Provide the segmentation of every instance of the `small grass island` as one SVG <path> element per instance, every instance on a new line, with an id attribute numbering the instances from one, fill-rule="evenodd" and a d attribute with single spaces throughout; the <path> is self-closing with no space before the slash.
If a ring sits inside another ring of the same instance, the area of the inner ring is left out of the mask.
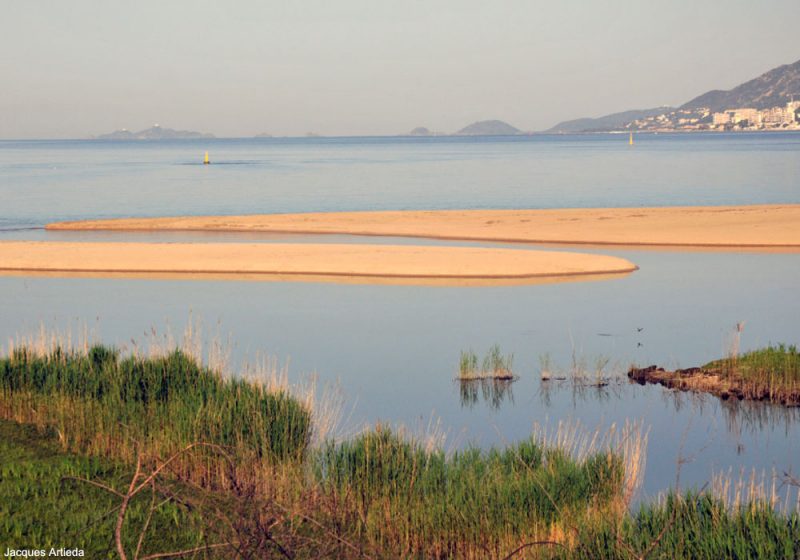
<path id="1" fill-rule="evenodd" d="M 795 345 L 778 344 L 713 361 L 702 366 L 668 371 L 655 365 L 644 368 L 632 367 L 627 374 L 630 379 L 641 384 L 650 383 L 657 383 L 669 388 L 711 393 L 725 400 L 730 399 L 766 401 L 792 407 L 800 406 L 800 353 Z"/>

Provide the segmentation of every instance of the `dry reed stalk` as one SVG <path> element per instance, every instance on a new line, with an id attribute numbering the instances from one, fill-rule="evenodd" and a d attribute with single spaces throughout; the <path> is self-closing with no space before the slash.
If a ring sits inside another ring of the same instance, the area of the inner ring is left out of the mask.
<path id="1" fill-rule="evenodd" d="M 793 510 L 800 513 L 800 488 L 781 483 L 781 477 L 774 467 L 769 475 L 763 468 L 760 472 L 753 468 L 749 472 L 743 468 L 735 476 L 731 468 L 726 472 L 713 473 L 710 488 L 711 495 L 720 500 L 730 512 L 735 512 L 759 505 L 765 505 L 785 515 L 789 515 Z M 796 504 L 791 504 L 792 496 L 796 496 Z"/>

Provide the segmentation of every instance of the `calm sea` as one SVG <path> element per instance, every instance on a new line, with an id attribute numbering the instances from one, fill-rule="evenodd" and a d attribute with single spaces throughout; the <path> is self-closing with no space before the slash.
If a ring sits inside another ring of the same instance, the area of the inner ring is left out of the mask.
<path id="1" fill-rule="evenodd" d="M 544 385 L 538 379 L 542 359 L 566 371 L 576 361 L 592 371 L 601 366 L 607 374 L 626 370 L 630 363 L 687 367 L 721 356 L 729 349 L 735 324 L 743 321 L 742 349 L 780 342 L 800 344 L 800 257 L 795 254 L 768 254 L 602 250 L 634 261 L 641 270 L 625 278 L 610 281 L 534 286 L 452 288 L 299 283 L 21 278 L 0 278 L 0 340 L 37 331 L 40 326 L 90 332 L 99 339 L 122 346 L 143 342 L 151 331 L 181 333 L 190 316 L 203 322 L 206 337 L 230 339 L 233 366 L 264 353 L 289 361 L 293 380 L 315 372 L 321 384 L 337 384 L 344 396 L 347 428 L 381 420 L 416 427 L 437 418 L 449 433 L 449 445 L 497 445 L 527 437 L 535 423 L 554 425 L 561 420 L 581 421 L 588 429 L 638 419 L 651 429 L 644 493 L 649 496 L 675 484 L 678 460 L 692 458 L 680 468 L 680 484 L 702 486 L 715 472 L 744 469 L 800 471 L 800 410 L 729 402 L 614 382 L 604 389 L 577 388 L 568 383 Z M 248 139 L 147 142 L 51 141 L 0 141 L 0 239 L 299 241 L 365 241 L 352 238 L 176 234 L 166 235 L 47 233 L 41 227 L 51 221 L 105 217 L 260 213 L 384 209 L 588 207 L 800 203 L 800 133 L 640 136 L 632 148 L 625 137 L 615 135 L 494 138 L 386 138 Z M 482 353 L 495 343 L 512 354 L 520 379 L 507 391 L 463 389 L 453 381 L 462 348 Z M 367 241 L 385 243 L 428 243 L 432 241 L 384 238 Z M 208 149 L 213 165 L 200 163 Z"/>

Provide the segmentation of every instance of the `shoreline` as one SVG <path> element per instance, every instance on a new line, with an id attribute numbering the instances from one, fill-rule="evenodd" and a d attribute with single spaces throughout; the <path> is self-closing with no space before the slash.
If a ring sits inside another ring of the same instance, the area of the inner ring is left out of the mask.
<path id="1" fill-rule="evenodd" d="M 707 250 L 773 250 L 800 253 L 800 204 L 779 205 L 631 208 L 586 208 L 530 210 L 446 210 L 424 211 L 379 211 L 145 218 L 127 218 L 50 223 L 45 228 L 51 231 L 164 231 L 253 232 L 290 234 L 337 234 L 363 236 L 417 237 L 434 239 L 573 246 L 698 249 Z"/>
<path id="2" fill-rule="evenodd" d="M 636 270 L 636 265 L 624 259 L 610 256 L 563 252 L 455 247 L 346 244 L 212 243 L 157 243 L 0 241 L 0 275 L 27 276 L 57 276 L 242 279 L 247 280 L 285 280 L 415 284 L 469 285 L 522 284 L 602 279 L 624 276 Z"/>
<path id="3" fill-rule="evenodd" d="M 669 371 L 654 365 L 643 368 L 631 368 L 627 374 L 628 378 L 639 385 L 656 384 L 672 390 L 691 391 L 696 393 L 713 395 L 724 401 L 731 399 L 765 402 L 786 407 L 800 407 L 800 393 L 796 392 L 780 393 L 775 393 L 767 387 L 759 387 L 745 382 L 740 378 L 727 378 L 720 369 L 710 369 L 703 367 L 694 367 Z"/>

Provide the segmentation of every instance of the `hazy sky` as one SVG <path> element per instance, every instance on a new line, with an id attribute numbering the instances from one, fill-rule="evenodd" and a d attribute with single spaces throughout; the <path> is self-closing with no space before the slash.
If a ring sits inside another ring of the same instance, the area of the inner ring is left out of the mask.
<path id="1" fill-rule="evenodd" d="M 0 15 L 0 138 L 79 138 L 123 128 L 138 130 L 157 122 L 164 126 L 210 132 L 220 136 L 250 136 L 264 131 L 277 135 L 327 134 L 397 134 L 421 126 L 450 133 L 475 120 L 498 118 L 525 130 L 541 130 L 565 119 L 683 102 L 711 88 L 730 88 L 771 68 L 800 59 L 800 0 L 530 0 L 508 1 L 259 0 L 219 1 L 3 0 Z"/>

